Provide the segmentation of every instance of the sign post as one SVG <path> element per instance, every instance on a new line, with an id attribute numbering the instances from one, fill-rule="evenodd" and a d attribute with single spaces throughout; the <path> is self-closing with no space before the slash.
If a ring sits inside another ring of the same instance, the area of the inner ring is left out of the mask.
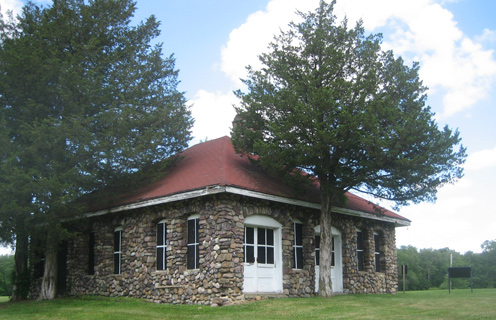
<path id="1" fill-rule="evenodd" d="M 471 293 L 473 293 L 473 285 L 472 272 L 471 267 L 451 267 L 449 268 L 448 269 L 448 277 L 450 285 L 451 283 L 451 278 L 470 278 L 470 283 Z M 451 293 L 451 286 L 449 286 L 449 293 Z"/>

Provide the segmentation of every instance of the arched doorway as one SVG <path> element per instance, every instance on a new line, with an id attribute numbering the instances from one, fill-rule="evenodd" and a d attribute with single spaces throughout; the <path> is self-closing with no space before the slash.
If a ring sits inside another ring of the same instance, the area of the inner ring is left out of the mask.
<path id="1" fill-rule="evenodd" d="M 269 217 L 256 215 L 245 218 L 244 256 L 244 279 L 243 290 L 245 293 L 264 292 L 282 292 L 282 242 L 281 229 L 282 225 L 275 220 Z"/>

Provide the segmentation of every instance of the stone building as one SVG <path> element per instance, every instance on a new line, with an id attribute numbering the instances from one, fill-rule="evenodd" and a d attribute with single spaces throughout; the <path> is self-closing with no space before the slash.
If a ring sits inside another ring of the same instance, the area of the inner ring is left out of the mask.
<path id="1" fill-rule="evenodd" d="M 318 289 L 320 230 L 319 224 L 320 206 L 318 186 L 309 186 L 305 193 L 296 195 L 291 188 L 280 180 L 270 176 L 241 155 L 236 154 L 228 136 L 193 146 L 182 153 L 182 158 L 165 177 L 106 209 L 87 214 L 80 235 L 66 244 L 59 263 L 59 290 L 72 294 L 137 297 L 157 302 L 218 305 L 232 304 L 257 295 L 272 294 L 291 297 L 306 297 L 314 295 Z M 409 220 L 349 193 L 346 207 L 336 208 L 332 214 L 333 246 L 332 277 L 333 291 L 339 293 L 395 293 L 397 289 L 397 267 L 395 237 L 395 227 L 410 225 Z M 38 285 L 34 285 L 32 295 L 36 297 Z"/>

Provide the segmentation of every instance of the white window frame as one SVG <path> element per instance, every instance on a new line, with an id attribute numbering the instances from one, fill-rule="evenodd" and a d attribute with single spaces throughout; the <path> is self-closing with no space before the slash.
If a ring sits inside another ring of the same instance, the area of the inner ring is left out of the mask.
<path id="1" fill-rule="evenodd" d="M 374 232 L 374 253 L 375 271 L 378 272 L 383 272 L 381 264 L 381 257 L 383 254 L 380 249 L 381 244 L 382 236 L 380 233 L 376 232 Z"/>
<path id="2" fill-rule="evenodd" d="M 163 271 L 167 269 L 167 226 L 168 220 L 164 219 L 164 220 L 159 221 L 156 226 L 157 226 L 157 233 L 156 238 L 157 236 L 156 247 L 156 260 L 157 258 L 156 269 L 158 271 Z M 161 226 L 162 224 L 162 237 L 163 237 L 161 246 L 160 244 L 159 246 L 159 240 L 158 227 Z M 159 269 L 159 257 L 158 253 L 159 249 L 163 251 L 162 258 L 162 267 L 163 268 Z"/>
<path id="3" fill-rule="evenodd" d="M 199 239 L 199 214 L 197 214 L 189 217 L 188 216 L 187 231 L 187 268 L 191 270 L 198 269 L 199 267 L 199 244 L 200 246 Z M 192 221 L 190 220 L 195 220 L 195 231 L 194 236 L 195 238 L 193 242 L 189 242 L 189 221 Z M 189 250 L 193 250 L 194 254 L 194 260 L 191 262 L 189 258 Z M 191 265 L 189 264 L 192 263 Z"/>
<path id="4" fill-rule="evenodd" d="M 121 274 L 122 270 L 121 271 L 122 263 L 122 241 L 123 227 L 118 227 L 114 229 L 114 274 Z M 118 239 L 117 246 L 115 242 L 116 237 L 115 233 L 119 233 Z M 116 260 L 116 256 L 118 257 Z"/>
<path id="5" fill-rule="evenodd" d="M 356 230 L 357 236 L 356 250 L 357 254 L 357 270 L 360 271 L 364 271 L 365 269 L 365 255 L 364 248 L 365 250 L 364 243 L 364 233 L 361 229 L 357 228 Z M 359 239 L 358 234 L 361 233 L 361 241 L 362 239 L 361 247 L 363 248 L 359 249 Z M 362 259 L 361 263 L 359 257 L 361 252 Z"/>
<path id="6" fill-rule="evenodd" d="M 303 224 L 298 220 L 293 220 L 293 269 L 300 270 L 303 268 L 304 261 L 303 260 Z M 297 245 L 297 231 L 296 229 L 297 225 L 301 225 L 301 245 Z M 299 258 L 298 251 L 301 247 L 301 265 L 298 265 Z"/>

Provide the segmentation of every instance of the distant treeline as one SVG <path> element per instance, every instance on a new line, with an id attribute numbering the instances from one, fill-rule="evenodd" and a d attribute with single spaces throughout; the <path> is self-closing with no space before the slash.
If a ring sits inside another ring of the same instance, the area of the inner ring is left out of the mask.
<path id="1" fill-rule="evenodd" d="M 463 255 L 448 248 L 438 249 L 418 249 L 412 246 L 403 246 L 397 250 L 398 262 L 398 270 L 399 290 L 403 289 L 402 265 L 407 265 L 406 282 L 406 290 L 426 290 L 432 288 L 448 289 L 448 280 L 447 271 L 450 264 L 451 254 L 453 261 L 453 267 L 462 266 L 470 266 L 472 270 L 473 284 L 474 288 L 496 288 L 496 240 L 487 240 L 481 245 L 482 249 L 482 253 L 467 252 Z M 470 286 L 470 279 L 453 279 L 453 288 L 466 288 Z"/>

